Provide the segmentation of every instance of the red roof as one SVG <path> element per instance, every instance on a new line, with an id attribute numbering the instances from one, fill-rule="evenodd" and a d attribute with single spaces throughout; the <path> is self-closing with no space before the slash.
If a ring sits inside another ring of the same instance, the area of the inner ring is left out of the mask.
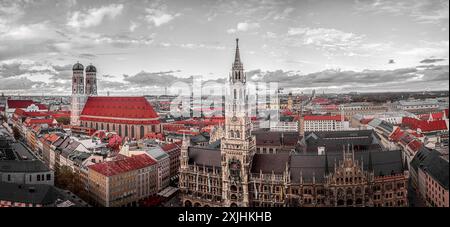
<path id="1" fill-rule="evenodd" d="M 405 135 L 404 131 L 402 131 L 400 127 L 397 127 L 391 135 L 389 136 L 391 140 L 395 141 L 396 142 L 400 141 L 400 140 L 403 135 Z"/>
<path id="2" fill-rule="evenodd" d="M 26 108 L 32 104 L 34 104 L 35 103 L 31 100 L 15 100 L 9 99 L 8 98 L 7 103 L 8 108 Z"/>
<path id="3" fill-rule="evenodd" d="M 51 143 L 55 142 L 61 137 L 56 134 L 45 134 L 43 138 L 45 141 L 49 141 Z"/>
<path id="4" fill-rule="evenodd" d="M 421 120 L 414 118 L 407 117 L 403 117 L 402 121 L 402 125 L 410 128 L 414 130 L 416 130 L 420 128 L 422 132 L 426 132 L 439 131 L 448 130 L 447 125 L 445 120 L 437 120 L 433 121 Z"/>
<path id="5" fill-rule="evenodd" d="M 48 108 L 46 105 L 38 103 L 35 103 L 35 104 L 39 109 L 40 110 L 47 110 Z"/>
<path id="6" fill-rule="evenodd" d="M 137 155 L 118 160 L 111 161 L 95 164 L 88 166 L 88 168 L 103 175 L 108 177 L 131 171 L 140 169 L 156 164 L 156 161 L 144 154 L 140 154 L 142 155 Z"/>
<path id="7" fill-rule="evenodd" d="M 421 142 L 417 140 L 414 140 L 407 145 L 412 151 L 417 152 L 420 148 L 422 145 L 422 143 Z"/>
<path id="8" fill-rule="evenodd" d="M 326 98 L 316 98 L 312 100 L 312 103 L 315 104 L 328 104 L 330 101 Z"/>
<path id="9" fill-rule="evenodd" d="M 304 116 L 304 120 L 307 121 L 320 121 L 318 120 L 327 121 L 341 121 L 342 119 L 341 115 L 328 116 L 318 115 L 306 115 L 308 116 Z"/>
<path id="10" fill-rule="evenodd" d="M 131 124 L 159 124 L 159 117 L 145 97 L 108 97 L 89 97 L 81 114 L 80 119 L 83 120 L 105 122 L 109 122 Z"/>
<path id="11" fill-rule="evenodd" d="M 164 140 L 164 135 L 160 133 L 156 133 L 150 132 L 151 133 L 146 133 L 148 134 L 144 135 L 144 138 L 151 139 L 155 139 Z"/>
<path id="12" fill-rule="evenodd" d="M 27 118 L 24 123 L 25 123 L 26 126 L 29 126 L 39 124 L 46 124 L 50 125 L 54 124 L 54 119 L 52 118 L 37 119 L 35 118 Z"/>
<path id="13" fill-rule="evenodd" d="M 180 143 L 169 143 L 171 144 L 166 144 L 161 147 L 163 151 L 167 152 L 172 150 L 175 149 L 179 148 Z"/>
<path id="14" fill-rule="evenodd" d="M 362 124 L 366 125 L 374 119 L 372 118 L 363 118 L 365 119 L 361 119 L 360 122 Z"/>

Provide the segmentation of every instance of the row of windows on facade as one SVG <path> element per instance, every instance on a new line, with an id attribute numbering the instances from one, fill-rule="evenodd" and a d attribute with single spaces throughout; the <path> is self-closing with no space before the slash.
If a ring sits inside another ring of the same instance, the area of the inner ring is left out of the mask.
<path id="1" fill-rule="evenodd" d="M 37 175 L 36 176 L 36 181 L 51 181 L 52 177 L 51 178 L 51 174 L 39 174 Z M 7 180 L 8 182 L 12 181 L 12 178 L 10 174 L 7 175 Z M 29 175 L 29 180 L 31 183 L 32 179 L 32 175 Z"/>
<path id="2" fill-rule="evenodd" d="M 93 124 L 91 121 L 89 127 L 87 122 L 84 123 L 85 127 L 95 128 L 94 127 L 94 125 L 96 130 L 105 130 L 110 131 L 110 124 L 106 124 L 106 126 L 105 128 L 103 123 L 100 123 L 100 125 L 97 123 Z M 135 129 L 134 125 L 131 125 L 129 131 L 128 127 L 125 126 L 123 132 L 124 130 L 124 136 L 128 136 L 130 130 L 131 135 L 131 137 L 135 137 Z M 145 132 L 145 127 L 141 125 L 140 127 L 139 125 L 140 135 L 143 136 Z M 122 125 L 119 124 L 117 128 L 118 128 L 118 134 L 121 135 L 122 135 Z M 111 130 L 114 131 L 116 131 L 116 124 L 112 124 Z M 155 131 L 155 127 L 153 124 L 151 127 L 151 131 Z"/>

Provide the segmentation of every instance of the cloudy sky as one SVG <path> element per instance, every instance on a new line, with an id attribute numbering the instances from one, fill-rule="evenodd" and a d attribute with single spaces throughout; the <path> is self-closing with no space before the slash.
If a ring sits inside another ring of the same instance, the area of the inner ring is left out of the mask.
<path id="1" fill-rule="evenodd" d="M 174 81 L 188 81 L 191 76 L 201 75 L 206 80 L 220 81 L 228 75 L 234 55 L 234 38 L 239 37 L 242 61 L 250 79 L 256 81 L 276 81 L 286 88 L 307 91 L 313 89 L 335 92 L 401 90 L 447 90 L 449 83 L 449 4 L 447 0 L 331 0 L 325 1 L 301 0 L 119 0 L 115 1 L 97 0 L 0 0 L 0 91 L 9 94 L 70 94 L 71 66 L 78 61 L 84 65 L 93 64 L 98 68 L 99 94 L 106 94 L 107 90 L 114 94 L 149 94 L 161 92 Z"/>

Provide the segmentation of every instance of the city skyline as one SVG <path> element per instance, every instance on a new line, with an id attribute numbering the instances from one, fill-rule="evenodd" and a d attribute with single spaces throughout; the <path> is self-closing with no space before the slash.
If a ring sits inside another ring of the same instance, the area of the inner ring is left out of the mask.
<path id="1" fill-rule="evenodd" d="M 302 91 L 349 92 L 353 91 L 364 92 L 442 90 L 448 90 L 448 1 L 442 1 L 132 1 L 63 1 L 56 3 L 49 1 L 7 1 L 0 2 L 0 77 L 2 81 L 0 91 L 6 94 L 36 95 L 47 94 L 69 95 L 70 91 L 72 66 L 78 61 L 84 65 L 94 64 L 98 70 L 98 90 L 100 95 L 105 95 L 108 91 L 113 95 L 136 95 L 162 93 L 166 87 L 177 81 L 187 81 L 190 76 L 201 75 L 204 80 L 223 81 L 229 74 L 227 65 L 231 65 L 235 38 L 239 37 L 242 45 L 241 53 L 248 79 L 253 81 L 280 82 L 280 87 Z"/>

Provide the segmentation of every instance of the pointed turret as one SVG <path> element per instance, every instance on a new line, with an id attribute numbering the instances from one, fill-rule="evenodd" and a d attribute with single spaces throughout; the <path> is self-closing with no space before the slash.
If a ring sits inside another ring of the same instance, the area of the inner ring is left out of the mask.
<path id="1" fill-rule="evenodd" d="M 242 65 L 243 66 L 241 62 L 239 48 L 239 39 L 236 39 L 236 43 L 235 58 L 233 65 L 233 70 L 237 70 L 242 69 Z"/>
<path id="2" fill-rule="evenodd" d="M 236 46 L 235 57 L 234 61 L 232 65 L 232 69 L 231 80 L 233 83 L 238 81 L 244 83 L 245 83 L 245 76 L 242 61 L 241 63 L 239 48 L 239 39 L 236 39 Z"/>

